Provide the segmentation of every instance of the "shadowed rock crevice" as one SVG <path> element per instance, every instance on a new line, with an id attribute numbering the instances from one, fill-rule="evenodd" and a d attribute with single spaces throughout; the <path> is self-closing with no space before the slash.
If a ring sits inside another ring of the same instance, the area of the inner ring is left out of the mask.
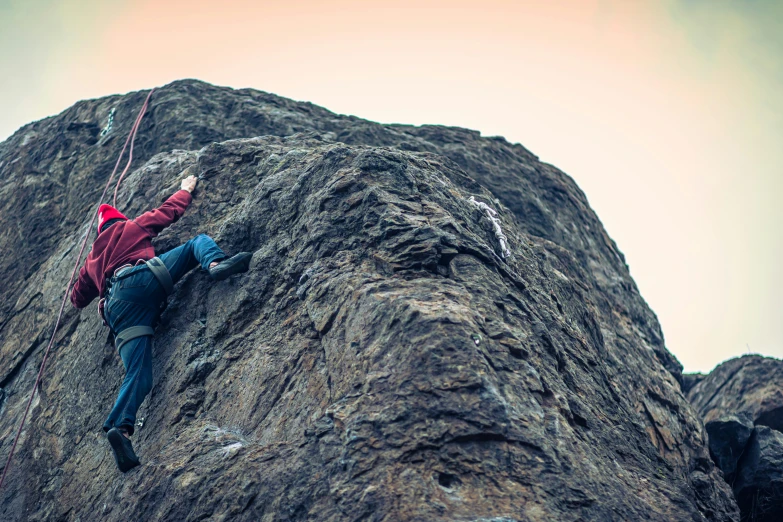
<path id="1" fill-rule="evenodd" d="M 141 129 L 137 164 L 120 191 L 121 211 L 134 216 L 165 199 L 187 172 L 202 176 L 196 197 L 184 217 L 155 241 L 159 252 L 176 246 L 198 233 L 209 233 L 228 252 L 253 251 L 249 273 L 217 284 L 195 271 L 180 282 L 155 336 L 153 390 L 138 415 L 145 420 L 134 438 L 143 465 L 124 476 L 116 472 L 100 428 L 122 378 L 121 362 L 107 345 L 94 305 L 79 313 L 69 309 L 67 335 L 59 342 L 0 502 L 0 518 L 13 520 L 82 519 L 126 520 L 129 513 L 142 520 L 345 520 L 738 520 L 730 490 L 709 458 L 703 426 L 679 390 L 680 366 L 666 349 L 656 318 L 640 297 L 622 257 L 572 180 L 519 146 L 456 127 L 379 125 L 252 90 L 235 91 L 184 80 L 158 90 Z M 0 304 L 0 369 L 9 368 L 22 341 L 47 331 L 93 198 L 145 92 L 82 102 L 60 115 L 25 127 L 0 146 L 0 219 L 0 246 L 41 260 L 35 268 L 1 260 L 10 277 L 1 302 L 14 304 L 25 287 L 42 293 L 17 315 L 12 305 Z M 0 422 L 3 458 L 36 371 L 28 359 L 3 387 L 9 393 Z M 513 255 L 503 259 L 492 222 L 470 200 L 471 196 L 495 209 Z M 114 109 L 112 130 L 95 138 Z M 30 171 L 47 173 L 25 185 Z"/>

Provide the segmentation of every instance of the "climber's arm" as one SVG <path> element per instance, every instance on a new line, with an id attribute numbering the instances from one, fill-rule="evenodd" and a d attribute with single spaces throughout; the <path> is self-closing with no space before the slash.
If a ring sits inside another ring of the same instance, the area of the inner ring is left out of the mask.
<path id="1" fill-rule="evenodd" d="M 195 176 L 190 176 L 182 181 L 182 189 L 178 191 L 170 197 L 159 208 L 146 212 L 133 221 L 147 231 L 151 237 L 157 236 L 161 231 L 175 222 L 182 216 L 192 200 L 191 192 L 194 190 L 197 182 Z"/>
<path id="2" fill-rule="evenodd" d="M 99 296 L 99 291 L 87 272 L 85 266 L 80 269 L 78 278 L 72 290 L 70 298 L 73 306 L 79 309 L 86 307 L 94 299 Z"/>

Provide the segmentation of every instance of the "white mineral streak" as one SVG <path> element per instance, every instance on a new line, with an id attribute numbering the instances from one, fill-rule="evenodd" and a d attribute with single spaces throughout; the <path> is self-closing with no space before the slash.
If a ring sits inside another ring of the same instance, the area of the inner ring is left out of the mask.
<path id="1" fill-rule="evenodd" d="M 511 253 L 507 245 L 507 238 L 502 231 L 500 219 L 497 216 L 497 212 L 485 203 L 475 200 L 472 195 L 469 199 L 470 202 L 482 210 L 486 212 L 488 217 L 492 223 L 494 228 L 494 231 L 500 245 L 502 258 L 506 258 L 511 256 Z"/>
<path id="2" fill-rule="evenodd" d="M 222 453 L 223 458 L 227 458 L 231 457 L 239 451 L 243 446 L 243 442 L 235 442 L 235 443 L 222 447 L 223 455 Z"/>

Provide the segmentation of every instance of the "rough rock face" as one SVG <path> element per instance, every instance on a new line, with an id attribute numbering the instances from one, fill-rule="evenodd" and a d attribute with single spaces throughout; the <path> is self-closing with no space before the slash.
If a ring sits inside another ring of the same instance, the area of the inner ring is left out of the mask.
<path id="1" fill-rule="evenodd" d="M 185 217 L 162 235 L 155 246 L 162 252 L 201 232 L 211 234 L 227 251 L 254 251 L 250 273 L 216 285 L 196 271 L 180 282 L 155 337 L 155 386 L 139 414 L 144 420 L 134 439 L 144 465 L 124 476 L 116 470 L 100 427 L 119 387 L 123 370 L 92 305 L 84 311 L 69 310 L 0 501 L 0 520 L 177 520 L 738 520 L 730 490 L 709 458 L 701 421 L 679 391 L 680 365 L 665 348 L 658 323 L 636 289 L 622 257 L 572 180 L 519 146 L 463 129 L 376 124 L 251 90 L 234 91 L 185 80 L 158 90 L 138 135 L 135 170 L 126 180 L 119 198 L 127 215 L 139 214 L 169 194 L 187 169 L 202 176 L 201 188 Z M 6 284 L 0 290 L 0 385 L 5 393 L 0 414 L 0 458 L 5 459 L 45 346 L 82 231 L 145 92 L 81 102 L 60 115 L 26 126 L 0 146 L 0 244 Z M 488 216 L 468 200 L 472 196 L 496 209 L 514 256 L 503 259 Z M 113 128 L 102 131 L 113 108 Z"/>
<path id="2" fill-rule="evenodd" d="M 741 413 L 724 415 L 706 423 L 705 426 L 708 436 L 709 447 L 714 461 L 723 472 L 728 482 L 732 483 L 738 460 L 742 454 L 753 432 L 754 426 L 749 415 Z"/>
<path id="3" fill-rule="evenodd" d="M 682 374 L 681 381 L 681 389 L 683 393 L 687 395 L 692 388 L 707 376 L 701 373 L 688 373 L 686 374 Z"/>
<path id="4" fill-rule="evenodd" d="M 722 470 L 726 479 L 732 486 L 742 514 L 742 521 L 779 521 L 783 512 L 783 413 L 783 361 L 773 358 L 751 355 L 730 360 L 720 365 L 708 375 L 685 376 L 685 382 L 694 382 L 687 396 L 703 417 L 708 435 L 712 458 Z"/>
<path id="5" fill-rule="evenodd" d="M 749 355 L 730 360 L 720 365 L 690 389 L 687 397 L 697 409 L 706 423 L 728 412 L 745 413 L 751 416 L 754 424 L 768 426 L 779 431 L 783 431 L 783 360 L 755 355 Z"/>
<path id="6" fill-rule="evenodd" d="M 763 522 L 775 522 L 780 520 L 783 512 L 783 433 L 764 426 L 758 426 L 754 431 L 742 459 L 742 463 L 733 486 L 736 497 L 743 515 L 743 520 Z"/>

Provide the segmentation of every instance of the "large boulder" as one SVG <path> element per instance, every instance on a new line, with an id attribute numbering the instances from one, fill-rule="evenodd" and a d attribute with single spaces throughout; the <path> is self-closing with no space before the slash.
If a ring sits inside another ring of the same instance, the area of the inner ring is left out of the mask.
<path id="1" fill-rule="evenodd" d="M 779 522 L 783 513 L 783 433 L 764 426 L 758 426 L 755 431 L 743 455 L 737 476 L 734 482 L 734 491 L 740 508 L 743 514 L 743 520 L 758 522 Z"/>
<path id="2" fill-rule="evenodd" d="M 202 176 L 199 193 L 183 219 L 160 236 L 155 247 L 163 252 L 204 231 L 228 251 L 254 251 L 250 273 L 216 285 L 196 271 L 180 282 L 156 333 L 154 389 L 142 408 L 135 443 L 143 465 L 123 476 L 116 470 L 100 427 L 120 386 L 122 364 L 109 346 L 95 308 L 67 311 L 46 373 L 0 497 L 0 519 L 7 520 L 565 520 L 739 520 L 731 492 L 710 459 L 702 422 L 680 392 L 680 365 L 665 347 L 658 322 L 639 294 L 618 251 L 572 180 L 519 146 L 463 129 L 375 124 L 251 90 L 234 91 L 185 80 L 158 90 L 137 141 L 137 165 L 120 190 L 121 209 L 130 216 L 143 212 L 169 194 L 186 171 Z M 26 126 L 0 146 L 0 245 L 6 253 L 0 265 L 9 278 L 0 291 L 0 384 L 6 394 L 0 410 L 0 457 L 4 461 L 25 406 L 76 250 L 120 143 L 146 93 L 81 102 L 61 115 Z M 513 255 L 504 258 L 493 221 L 470 198 L 494 208 Z"/>
<path id="3" fill-rule="evenodd" d="M 736 469 L 737 462 L 742 455 L 753 431 L 754 426 L 748 414 L 727 414 L 704 424 L 708 435 L 709 447 L 714 461 L 723 472 L 730 483 Z"/>
<path id="4" fill-rule="evenodd" d="M 691 387 L 687 394 L 689 400 L 695 406 L 706 423 L 727 413 L 746 413 L 751 417 L 755 425 L 767 426 L 779 431 L 783 431 L 783 360 L 755 355 L 747 355 L 724 362 Z"/>
<path id="5" fill-rule="evenodd" d="M 686 395 L 703 417 L 708 435 L 712 458 L 723 472 L 726 479 L 732 486 L 741 511 L 743 521 L 779 521 L 783 512 L 783 435 L 780 431 L 783 427 L 783 360 L 751 354 L 724 362 L 707 375 L 685 376 L 683 383 L 692 384 Z"/>

